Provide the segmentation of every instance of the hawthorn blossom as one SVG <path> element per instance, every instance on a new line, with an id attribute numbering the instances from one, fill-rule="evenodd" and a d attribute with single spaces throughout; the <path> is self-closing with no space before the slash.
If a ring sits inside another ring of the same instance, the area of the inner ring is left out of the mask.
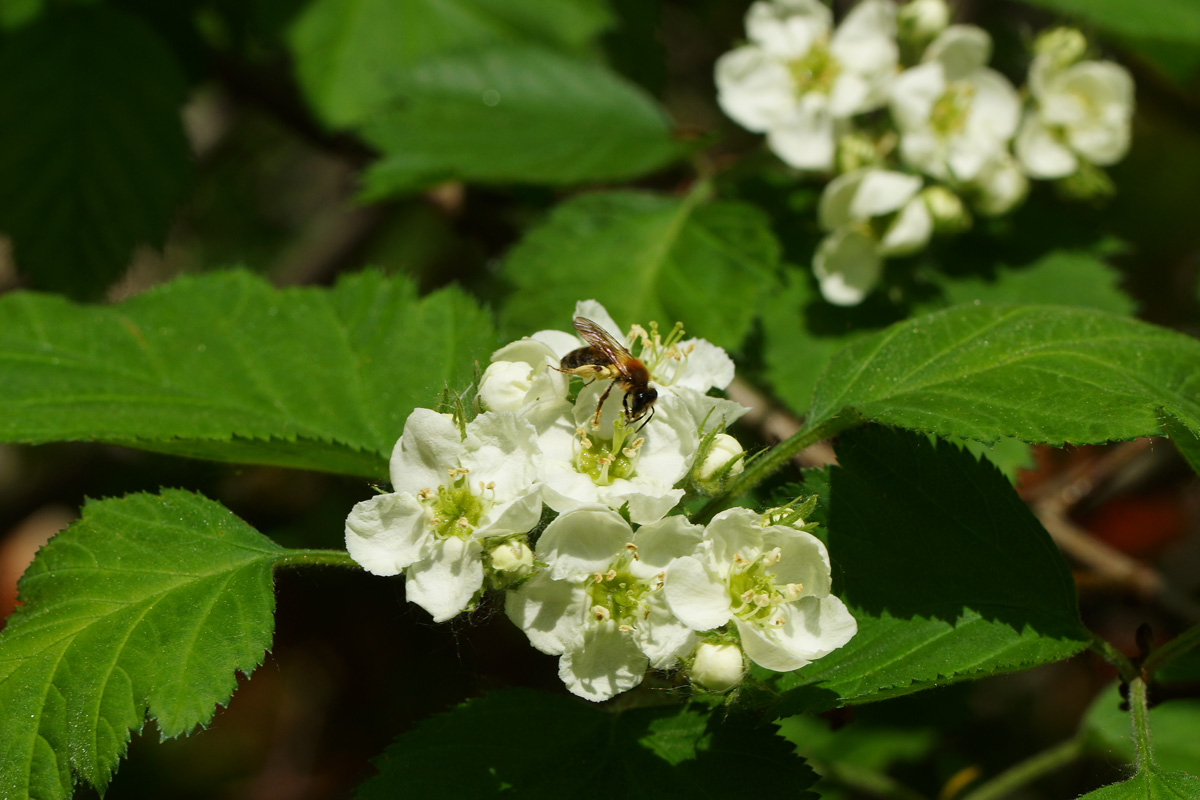
<path id="1" fill-rule="evenodd" d="M 841 175 L 826 186 L 819 207 L 819 222 L 829 234 L 819 245 L 814 257 L 814 268 L 823 296 L 831 303 L 846 306 L 859 304 L 880 280 L 884 257 L 910 254 L 924 248 L 933 232 L 933 219 L 921 195 L 922 179 L 917 176 L 875 168 L 865 168 Z"/>
<path id="2" fill-rule="evenodd" d="M 1039 38 L 1039 52 L 1030 67 L 1030 88 L 1034 103 L 1024 120 L 1015 144 L 1016 154 L 1026 172 L 1033 178 L 1063 178 L 1078 172 L 1082 161 L 1106 167 L 1123 158 L 1129 148 L 1131 122 L 1134 106 L 1134 85 L 1127 69 L 1111 61 L 1078 60 L 1086 45 L 1080 33 L 1071 29 L 1057 29 Z"/>
<path id="3" fill-rule="evenodd" d="M 526 634 L 533 646 L 545 653 L 559 656 L 559 675 L 572 693 L 597 702 L 639 685 L 647 668 L 668 669 L 697 645 L 697 636 L 671 614 L 661 592 L 663 574 L 674 558 L 696 551 L 703 530 L 676 515 L 633 531 L 617 512 L 598 506 L 587 506 L 562 514 L 547 527 L 536 544 L 536 555 L 547 567 L 506 596 L 506 613 Z"/>
<path id="4" fill-rule="evenodd" d="M 714 692 L 725 692 L 740 684 L 746 673 L 743 651 L 736 644 L 723 644 L 704 642 L 697 647 L 689 673 L 692 682 Z"/>
<path id="5" fill-rule="evenodd" d="M 857 630 L 856 622 L 842 602 L 831 594 L 830 558 L 819 539 L 790 525 L 764 525 L 761 517 L 750 509 L 736 508 L 719 513 L 706 528 L 704 540 L 694 554 L 677 558 L 667 566 L 663 589 L 669 608 L 681 622 L 696 631 L 712 631 L 733 622 L 746 655 L 759 666 L 776 671 L 795 670 L 846 644 Z"/>
<path id="6" fill-rule="evenodd" d="M 731 118 L 750 131 L 766 134 L 768 146 L 785 162 L 800 169 L 827 170 L 833 167 L 837 130 L 850 117 L 885 105 L 888 85 L 897 66 L 895 6 L 890 0 L 865 0 L 857 5 L 833 32 L 831 9 L 817 0 L 761 0 L 751 5 L 745 21 L 749 43 L 722 56 L 715 66 L 719 105 Z"/>
<path id="7" fill-rule="evenodd" d="M 541 458 L 533 425 L 511 412 L 485 412 L 466 424 L 464 432 L 451 416 L 418 407 L 409 417 L 389 462 L 393 491 L 356 504 L 348 517 L 345 530 L 346 546 L 351 556 L 370 573 L 389 576 L 405 571 L 407 599 L 425 608 L 440 623 L 467 608 L 483 586 L 485 545 L 528 532 L 539 522 L 542 506 L 537 476 Z"/>
<path id="8" fill-rule="evenodd" d="M 955 183 L 966 183 L 975 179 L 986 166 L 1005 151 L 1017 128 L 1020 116 L 1020 103 L 1015 89 L 1004 76 L 986 66 L 991 53 L 991 38 L 982 28 L 966 25 L 954 25 L 945 29 L 926 49 L 922 63 L 902 72 L 892 84 L 890 103 L 892 115 L 901 133 L 900 153 L 909 165 L 933 177 Z"/>

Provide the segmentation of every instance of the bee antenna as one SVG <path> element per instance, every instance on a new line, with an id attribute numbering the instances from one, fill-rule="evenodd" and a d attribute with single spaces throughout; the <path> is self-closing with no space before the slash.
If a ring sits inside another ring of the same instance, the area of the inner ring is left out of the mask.
<path id="1" fill-rule="evenodd" d="M 655 412 L 655 407 L 650 405 L 649 414 L 645 420 L 635 431 L 635 433 L 639 433 L 653 417 Z"/>

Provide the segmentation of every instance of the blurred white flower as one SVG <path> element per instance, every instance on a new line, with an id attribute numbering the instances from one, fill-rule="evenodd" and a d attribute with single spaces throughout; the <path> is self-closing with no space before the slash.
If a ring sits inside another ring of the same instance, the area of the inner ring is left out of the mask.
<path id="1" fill-rule="evenodd" d="M 1131 121 L 1134 108 L 1134 84 L 1128 71 L 1120 65 L 1110 61 L 1081 61 L 1058 69 L 1052 53 L 1037 56 L 1031 68 L 1030 84 L 1034 105 L 1026 116 L 1016 140 L 1015 151 L 1022 166 L 1030 177 L 1047 179 L 1068 177 L 1080 168 L 1080 159 L 1101 166 L 1108 166 L 1122 159 L 1129 149 Z"/>
<path id="2" fill-rule="evenodd" d="M 830 562 L 824 545 L 812 535 L 783 524 L 763 527 L 761 517 L 750 509 L 734 508 L 718 514 L 705 530 L 704 538 L 694 555 L 677 558 L 666 569 L 664 592 L 669 608 L 682 623 L 697 631 L 712 630 L 733 622 L 747 656 L 758 665 L 776 671 L 795 670 L 846 644 L 857 631 L 856 622 L 842 602 L 831 594 Z"/>
<path id="3" fill-rule="evenodd" d="M 814 258 L 814 269 L 824 297 L 831 303 L 847 306 L 859 304 L 879 281 L 884 257 L 907 255 L 918 251 L 928 243 L 933 229 L 933 218 L 919 193 L 923 182 L 918 176 L 875 168 L 867 168 L 841 175 L 828 184 L 821 198 L 818 215 L 821 227 L 831 233 L 819 245 Z"/>
<path id="4" fill-rule="evenodd" d="M 539 521 L 542 507 L 537 475 L 540 459 L 534 426 L 510 412 L 484 413 L 466 425 L 465 436 L 451 416 L 420 408 L 411 413 L 391 456 L 390 469 L 394 491 L 356 504 L 348 517 L 345 530 L 346 546 L 352 558 L 374 575 L 394 575 L 405 570 L 407 599 L 425 608 L 437 622 L 449 619 L 466 608 L 483 585 L 483 540 L 492 537 L 527 533 Z"/>
<path id="5" fill-rule="evenodd" d="M 548 566 L 506 597 L 506 612 L 541 652 L 560 656 L 559 673 L 569 691 L 592 701 L 605 700 L 640 683 L 648 666 L 666 670 L 697 645 L 697 636 L 670 613 L 661 592 L 663 573 L 675 558 L 696 551 L 703 530 L 676 515 L 633 531 L 620 515 L 606 508 L 590 506 L 562 514 L 545 529 L 536 546 L 537 557 Z"/>
<path id="6" fill-rule="evenodd" d="M 975 26 L 955 25 L 947 28 L 927 48 L 922 63 L 901 73 L 892 84 L 890 104 L 893 117 L 901 133 L 900 152 L 907 163 L 931 176 L 954 183 L 965 183 L 974 180 L 985 166 L 1005 150 L 1016 131 L 1020 116 L 1020 103 L 1015 89 L 1003 75 L 986 67 L 991 52 L 991 38 L 985 31 Z"/>
<path id="7" fill-rule="evenodd" d="M 1009 152 L 1004 151 L 985 165 L 970 184 L 963 187 L 964 191 L 969 194 L 974 209 L 985 216 L 999 216 L 1007 213 L 1017 206 L 1027 196 L 1029 185 L 1028 180 L 1019 163 Z"/>
<path id="8" fill-rule="evenodd" d="M 904 42 L 919 46 L 923 46 L 938 35 L 950 24 L 951 12 L 945 0 L 909 0 L 898 8 L 897 14 L 898 36 Z"/>
<path id="9" fill-rule="evenodd" d="M 818 0 L 761 0 L 750 7 L 746 18 L 747 44 L 720 57 L 715 70 L 719 104 L 729 116 L 748 130 L 766 134 L 769 147 L 785 162 L 800 169 L 827 170 L 833 166 L 836 130 L 841 121 L 884 105 L 897 62 L 895 7 L 891 0 L 865 0 L 857 5 L 831 34 L 832 11 Z"/>

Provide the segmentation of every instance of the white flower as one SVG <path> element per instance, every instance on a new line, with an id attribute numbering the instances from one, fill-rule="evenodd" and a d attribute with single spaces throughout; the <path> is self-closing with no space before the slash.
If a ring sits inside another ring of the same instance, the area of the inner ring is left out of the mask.
<path id="1" fill-rule="evenodd" d="M 348 553 L 369 572 L 379 575 L 394 575 L 405 570 L 407 598 L 429 611 L 437 622 L 447 620 L 465 609 L 482 586 L 484 575 L 482 557 L 484 539 L 527 532 L 540 520 L 541 498 L 536 478 L 540 460 L 534 426 L 510 412 L 484 413 L 466 425 L 465 437 L 452 417 L 419 407 L 409 417 L 391 458 L 390 469 L 394 491 L 357 504 L 347 518 L 345 534 Z"/>
<path id="2" fill-rule="evenodd" d="M 725 692 L 740 684 L 745 674 L 745 668 L 742 650 L 738 646 L 731 644 L 716 644 L 705 642 L 697 647 L 690 673 L 691 680 L 703 687 L 716 692 Z"/>
<path id="3" fill-rule="evenodd" d="M 901 133 L 900 152 L 908 164 L 934 177 L 953 182 L 970 182 L 993 159 L 1006 149 L 1016 130 L 1020 115 L 1020 104 L 1016 91 L 1004 76 L 986 67 L 991 52 L 991 38 L 985 31 L 975 26 L 955 25 L 946 29 L 928 46 L 921 64 L 902 72 L 893 83 L 890 102 L 892 114 Z"/>
<path id="4" fill-rule="evenodd" d="M 719 471 L 733 462 L 727 475 L 732 476 L 740 474 L 744 471 L 744 451 L 740 443 L 733 437 L 724 433 L 719 433 L 714 437 L 709 449 L 695 475 L 699 481 L 708 481 Z"/>
<path id="5" fill-rule="evenodd" d="M 982 214 L 988 216 L 999 216 L 1007 213 L 1019 204 L 1027 195 L 1029 186 L 1028 180 L 1019 163 L 1010 153 L 1004 151 L 982 168 L 973 182 L 963 187 L 970 195 L 973 207 Z"/>
<path id="6" fill-rule="evenodd" d="M 537 557 L 548 566 L 506 597 L 506 614 L 523 629 L 537 650 L 560 657 L 558 673 L 570 691 L 591 701 L 605 700 L 640 683 L 648 666 L 666 670 L 697 645 L 696 635 L 671 615 L 661 593 L 662 575 L 674 558 L 696 551 L 702 530 L 676 515 L 640 528 L 635 534 L 621 516 L 608 509 L 590 505 L 561 515 L 546 528 L 536 546 Z"/>
<path id="7" fill-rule="evenodd" d="M 712 630 L 733 621 L 747 656 L 762 667 L 777 671 L 795 670 L 847 643 L 856 631 L 856 621 L 838 598 L 830 594 L 831 583 L 829 559 L 824 545 L 813 536 L 786 525 L 762 526 L 760 517 L 750 509 L 734 508 L 717 515 L 707 527 L 704 540 L 695 555 L 675 559 L 666 570 L 664 592 L 671 611 L 684 623 L 696 631 Z"/>
<path id="8" fill-rule="evenodd" d="M 1025 118 L 1015 144 L 1016 155 L 1030 177 L 1045 179 L 1067 177 L 1079 169 L 1081 159 L 1100 166 L 1111 165 L 1123 158 L 1129 148 L 1131 120 L 1134 106 L 1134 83 L 1125 67 L 1109 61 L 1082 61 L 1058 70 L 1043 63 L 1049 55 L 1035 57 L 1030 83 L 1035 105 Z"/>
<path id="9" fill-rule="evenodd" d="M 480 380 L 479 396 L 484 407 L 491 411 L 520 411 L 537 426 L 544 418 L 559 415 L 565 402 L 568 383 L 567 376 L 553 368 L 558 366 L 560 358 L 548 344 L 532 338 L 525 338 L 506 345 L 492 354 L 491 362 Z"/>
<path id="10" fill-rule="evenodd" d="M 837 305 L 854 305 L 862 301 L 880 279 L 884 257 L 906 255 L 918 251 L 927 244 L 933 229 L 933 218 L 919 194 L 923 181 L 917 176 L 875 168 L 865 168 L 841 175 L 827 185 L 820 202 L 819 217 L 821 226 L 832 234 L 822 241 L 814 257 L 814 269 L 824 298 Z"/>
<path id="11" fill-rule="evenodd" d="M 898 35 L 902 39 L 917 45 L 923 45 L 941 33 L 949 24 L 951 15 L 950 10 L 945 0 L 910 0 L 900 6 L 897 12 Z"/>
<path id="12" fill-rule="evenodd" d="M 833 167 L 836 129 L 841 121 L 883 105 L 897 62 L 895 8 L 890 0 L 865 0 L 853 9 L 831 35 L 832 12 L 817 0 L 761 0 L 750 7 L 745 22 L 750 43 L 719 58 L 715 71 L 719 104 L 730 117 L 750 131 L 766 133 L 769 147 L 785 162 L 800 169 L 825 170 Z"/>

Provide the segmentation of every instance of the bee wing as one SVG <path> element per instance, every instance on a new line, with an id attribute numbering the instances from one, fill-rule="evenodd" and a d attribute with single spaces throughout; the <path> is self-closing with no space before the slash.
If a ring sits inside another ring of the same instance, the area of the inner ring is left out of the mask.
<path id="1" fill-rule="evenodd" d="M 627 361 L 633 358 L 630 352 L 606 331 L 594 322 L 584 317 L 574 317 L 574 326 L 582 338 L 590 345 L 603 353 L 624 376 L 628 377 Z"/>

